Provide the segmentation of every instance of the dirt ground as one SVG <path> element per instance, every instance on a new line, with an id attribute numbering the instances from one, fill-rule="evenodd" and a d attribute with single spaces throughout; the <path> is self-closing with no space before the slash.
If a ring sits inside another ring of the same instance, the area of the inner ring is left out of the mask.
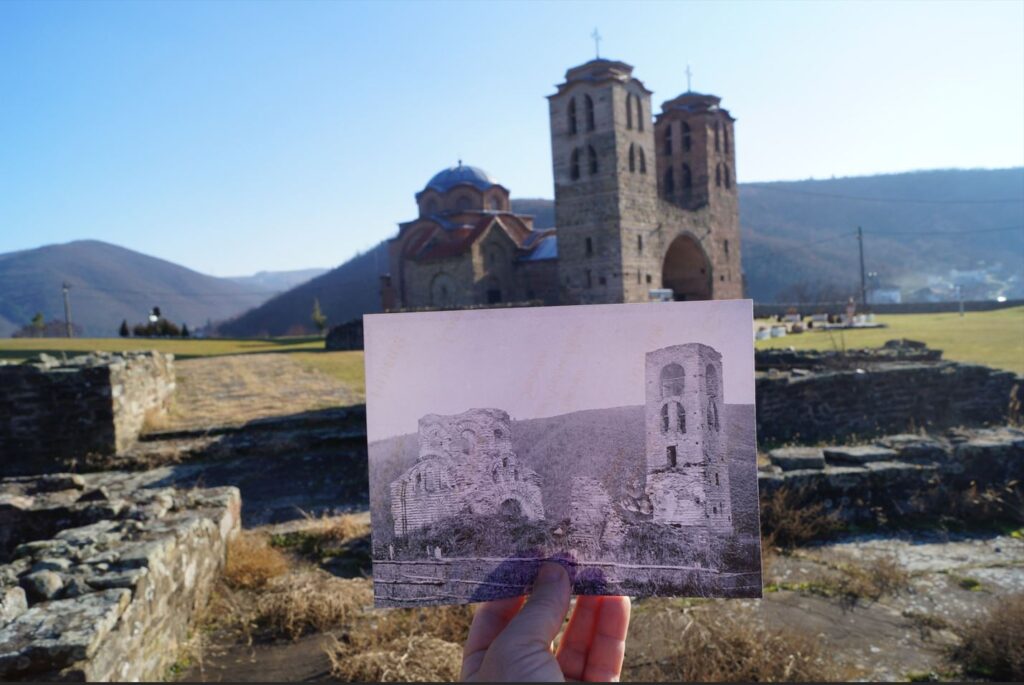
<path id="1" fill-rule="evenodd" d="M 957 628 L 1015 593 L 1024 592 L 1024 539 L 1006 534 L 954 535 L 922 531 L 884 536 L 861 535 L 766 557 L 764 600 L 716 600 L 636 599 L 623 680 L 650 676 L 653 665 L 666 672 L 665 631 L 654 618 L 703 611 L 719 617 L 734 615 L 759 623 L 771 634 L 810 636 L 848 677 L 870 680 L 900 680 L 955 676 L 945 654 L 957 640 Z M 298 561 L 290 574 L 308 573 L 310 565 L 333 578 L 369 578 L 368 538 L 351 542 L 340 552 L 302 551 L 302 530 L 319 516 L 354 512 L 368 519 L 365 440 L 360 434 L 361 408 L 340 410 L 355 394 L 333 377 L 291 362 L 285 354 L 186 360 L 178 364 L 179 387 L 173 420 L 155 430 L 145 448 L 158 455 L 187 454 L 130 476 L 141 483 L 235 485 L 242 489 L 244 527 L 264 533 Z M 358 621 L 295 638 L 209 624 L 199 632 L 196 651 L 182 659 L 174 675 L 186 681 L 300 681 L 331 680 L 331 662 L 327 653 L 335 639 L 347 640 L 349 630 L 370 629 L 387 619 L 388 610 L 374 610 L 368 603 L 358 609 Z M 883 588 L 858 584 L 880 565 L 890 570 Z M 237 427 L 233 434 L 196 437 L 225 426 Z"/>

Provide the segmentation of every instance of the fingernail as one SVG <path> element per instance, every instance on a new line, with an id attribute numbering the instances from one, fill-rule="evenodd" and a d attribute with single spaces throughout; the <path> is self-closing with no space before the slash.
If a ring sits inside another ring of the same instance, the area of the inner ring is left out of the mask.
<path id="1" fill-rule="evenodd" d="M 560 582 L 565 574 L 564 570 L 559 564 L 551 562 L 543 562 L 536 579 L 536 583 L 541 584 L 548 584 Z"/>

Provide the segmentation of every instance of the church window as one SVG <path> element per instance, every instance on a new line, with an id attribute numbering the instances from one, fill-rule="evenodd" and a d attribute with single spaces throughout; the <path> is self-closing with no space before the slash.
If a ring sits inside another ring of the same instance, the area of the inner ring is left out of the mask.
<path id="1" fill-rule="evenodd" d="M 715 178 L 716 187 L 721 187 L 722 183 L 721 172 L 721 164 L 716 165 Z"/>
<path id="2" fill-rule="evenodd" d="M 677 431 L 681 433 L 686 433 L 686 421 L 685 412 L 681 403 L 677 402 L 676 401 L 675 406 L 677 422 Z"/>
<path id="3" fill-rule="evenodd" d="M 639 146 L 638 150 L 639 162 L 639 170 L 641 174 L 646 174 L 646 165 L 645 154 L 643 148 Z"/>
<path id="4" fill-rule="evenodd" d="M 673 197 L 675 193 L 675 186 L 674 173 L 672 168 L 668 168 L 664 175 L 664 183 L 663 181 L 665 195 L 668 197 Z"/>
<path id="5" fill-rule="evenodd" d="M 662 426 L 662 432 L 666 434 L 669 430 L 670 425 L 669 410 L 668 403 L 662 406 L 661 412 Z"/>
<path id="6" fill-rule="evenodd" d="M 660 375 L 661 387 L 661 394 L 662 398 L 682 395 L 685 383 L 684 370 L 682 366 L 676 363 L 668 363 L 662 370 Z"/>
<path id="7" fill-rule="evenodd" d="M 421 473 L 417 473 L 416 478 L 417 489 L 422 489 L 422 475 Z"/>
<path id="8" fill-rule="evenodd" d="M 599 281 L 599 285 L 603 286 L 606 285 L 606 277 L 602 275 L 603 276 L 599 276 L 598 283 Z"/>
<path id="9" fill-rule="evenodd" d="M 578 147 L 572 151 L 570 161 L 570 176 L 572 180 L 577 180 L 580 178 L 579 157 L 580 152 Z"/>
<path id="10" fill-rule="evenodd" d="M 577 132 L 577 123 L 576 102 L 575 97 L 570 99 L 568 107 L 568 129 L 570 135 L 575 135 Z"/>
<path id="11" fill-rule="evenodd" d="M 729 255 L 729 242 L 726 238 L 726 240 L 724 240 L 724 251 L 726 256 L 728 257 Z"/>
<path id="12" fill-rule="evenodd" d="M 723 164 L 723 176 L 724 184 L 727 189 L 731 187 L 731 183 L 730 172 L 729 168 L 727 164 Z"/>
<path id="13" fill-rule="evenodd" d="M 585 283 L 587 288 L 592 288 L 592 274 L 589 269 L 585 271 Z"/>
<path id="14" fill-rule="evenodd" d="M 675 445 L 671 445 L 667 447 L 666 454 L 669 468 L 675 468 L 677 465 L 677 449 Z"/>
<path id="15" fill-rule="evenodd" d="M 643 111 L 643 107 L 641 99 L 638 95 L 633 99 L 635 100 L 637 120 L 637 127 L 639 131 L 644 131 Z"/>
<path id="16" fill-rule="evenodd" d="M 651 274 L 647 274 L 646 277 L 646 283 L 648 284 L 652 284 L 652 278 Z"/>
<path id="17" fill-rule="evenodd" d="M 708 364 L 705 371 L 705 381 L 707 394 L 712 397 L 717 397 L 719 390 L 716 371 L 714 365 Z"/>
<path id="18" fill-rule="evenodd" d="M 719 478 L 719 474 L 716 473 L 715 476 L 715 484 L 716 486 L 720 486 Z"/>
<path id="19" fill-rule="evenodd" d="M 672 123 L 668 122 L 665 127 L 664 146 L 664 155 L 671 155 L 673 151 L 672 136 Z"/>
<path id="20" fill-rule="evenodd" d="M 637 239 L 637 245 L 638 253 L 642 254 L 643 250 L 643 236 L 638 234 Z"/>
<path id="21" fill-rule="evenodd" d="M 626 102 L 626 113 L 627 129 L 632 129 L 633 125 L 632 94 L 627 93 Z"/>
<path id="22" fill-rule="evenodd" d="M 714 146 L 716 152 L 720 151 L 720 123 L 716 121 L 714 129 Z"/>
<path id="23" fill-rule="evenodd" d="M 464 195 L 457 198 L 456 203 L 456 209 L 459 211 L 464 211 L 470 209 L 472 203 L 472 199 L 468 196 Z"/>
<path id="24" fill-rule="evenodd" d="M 588 146 L 588 153 L 589 171 L 590 175 L 594 175 L 598 173 L 598 159 L 596 151 L 592 146 Z"/>
<path id="25" fill-rule="evenodd" d="M 689 190 L 692 186 L 692 174 L 689 165 L 684 163 L 682 166 L 682 186 L 684 190 Z"/>
<path id="26" fill-rule="evenodd" d="M 585 251 L 587 256 L 593 256 L 593 249 L 592 240 L 589 236 L 585 240 Z"/>
<path id="27" fill-rule="evenodd" d="M 729 154 L 730 151 L 730 142 L 729 135 L 728 126 L 723 126 L 723 133 L 724 151 Z"/>
<path id="28" fill-rule="evenodd" d="M 498 211 L 502 209 L 501 203 L 501 199 L 497 196 L 493 196 L 490 200 L 490 208 L 494 211 Z"/>
<path id="29" fill-rule="evenodd" d="M 635 172 L 636 168 L 636 163 L 635 144 L 631 144 L 629 149 L 628 162 L 630 173 Z"/>
<path id="30" fill-rule="evenodd" d="M 502 460 L 502 466 L 503 468 L 507 468 L 508 466 L 508 461 L 507 457 L 503 457 Z"/>
<path id="31" fill-rule="evenodd" d="M 586 121 L 586 130 L 591 131 L 595 130 L 595 117 L 593 100 L 590 95 L 585 95 Z"/>
<path id="32" fill-rule="evenodd" d="M 687 123 L 683 122 L 682 125 L 683 140 L 682 141 L 683 151 L 688 152 L 691 148 L 691 128 Z"/>

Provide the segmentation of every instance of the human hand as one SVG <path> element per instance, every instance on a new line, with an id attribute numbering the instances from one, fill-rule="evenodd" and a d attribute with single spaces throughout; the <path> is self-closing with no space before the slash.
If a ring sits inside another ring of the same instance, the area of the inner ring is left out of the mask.
<path id="1" fill-rule="evenodd" d="M 561 627 L 570 603 L 571 584 L 565 569 L 557 563 L 545 562 L 541 567 L 529 598 L 512 598 L 484 603 L 476 610 L 464 651 L 461 679 L 465 681 L 500 682 L 512 681 L 555 682 L 570 680 L 598 682 L 603 681 L 619 681 L 631 608 L 629 597 L 607 596 L 579 596 L 556 655 L 552 653 L 552 642 Z"/>

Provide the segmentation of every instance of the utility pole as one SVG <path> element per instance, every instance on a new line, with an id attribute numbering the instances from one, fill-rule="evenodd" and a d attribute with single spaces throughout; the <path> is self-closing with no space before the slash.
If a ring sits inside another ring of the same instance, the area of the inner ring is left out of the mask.
<path id="1" fill-rule="evenodd" d="M 863 235 L 862 228 L 858 225 L 857 234 L 859 248 L 860 268 L 861 293 L 862 301 L 862 306 L 867 307 L 866 286 L 866 279 L 864 258 Z"/>
<path id="2" fill-rule="evenodd" d="M 66 330 L 66 338 L 72 338 L 72 327 L 70 309 L 69 294 L 70 284 L 66 281 L 62 283 Z"/>

